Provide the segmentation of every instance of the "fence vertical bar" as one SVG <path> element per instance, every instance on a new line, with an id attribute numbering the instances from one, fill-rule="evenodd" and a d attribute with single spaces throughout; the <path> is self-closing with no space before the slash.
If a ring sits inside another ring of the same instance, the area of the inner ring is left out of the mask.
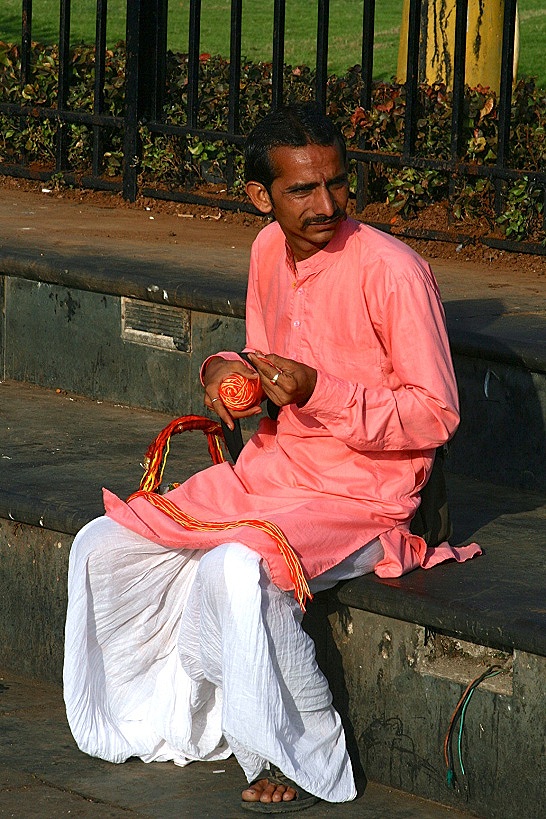
<path id="1" fill-rule="evenodd" d="M 328 55 L 329 21 L 329 0 L 318 0 L 317 35 L 316 70 L 316 84 L 315 97 L 318 104 L 322 110 L 326 110 Z"/>
<path id="2" fill-rule="evenodd" d="M 373 61 L 373 50 L 375 31 L 375 0 L 364 0 L 363 9 L 362 42 L 361 72 L 362 82 L 362 86 L 360 98 L 360 103 L 362 107 L 368 110 L 371 108 L 372 93 Z"/>
<path id="3" fill-rule="evenodd" d="M 240 88 L 241 66 L 241 37 L 242 15 L 242 0 L 232 0 L 231 9 L 230 50 L 230 77 L 229 100 L 228 123 L 228 130 L 230 134 L 238 133 L 240 126 Z"/>
<path id="4" fill-rule="evenodd" d="M 187 105 L 187 115 L 188 125 L 193 128 L 197 127 L 198 107 L 199 103 L 198 94 L 199 70 L 200 35 L 201 15 L 201 0 L 190 0 L 189 34 L 188 57 L 188 82 Z"/>
<path id="5" fill-rule="evenodd" d="M 462 155 L 462 140 L 464 113 L 465 78 L 466 70 L 466 46 L 468 11 L 468 0 L 457 0 L 456 7 L 454 43 L 453 77 L 452 100 L 451 133 L 450 153 L 454 168 Z M 449 191 L 450 199 L 456 195 L 456 184 L 455 173 L 451 173 L 449 180 Z"/>
<path id="6" fill-rule="evenodd" d="M 285 20 L 286 16 L 285 0 L 274 0 L 273 41 L 272 68 L 272 108 L 275 109 L 282 105 L 283 101 L 284 71 Z"/>
<path id="7" fill-rule="evenodd" d="M 454 63 L 452 99 L 451 140 L 451 156 L 454 161 L 458 160 L 461 154 L 462 146 L 462 137 L 466 60 L 466 39 L 468 8 L 468 0 L 457 0 L 456 7 L 454 50 Z"/>
<path id="8" fill-rule="evenodd" d="M 517 0 L 505 0 L 504 11 L 500 87 L 498 104 L 499 116 L 497 153 L 496 168 L 504 169 L 509 152 L 513 74 L 516 14 Z M 495 209 L 498 215 L 502 208 L 502 201 L 503 183 L 498 177 L 495 183 Z"/>
<path id="9" fill-rule="evenodd" d="M 57 102 L 57 111 L 61 114 L 66 110 L 69 90 L 70 58 L 70 32 L 71 0 L 61 0 L 60 7 L 59 57 L 59 72 Z M 64 171 L 67 166 L 67 147 L 68 143 L 66 125 L 61 115 L 57 119 L 56 146 L 56 171 Z"/>
<path id="10" fill-rule="evenodd" d="M 360 97 L 360 106 L 369 111 L 372 105 L 373 73 L 373 49 L 375 29 L 375 0 L 364 0 L 363 6 L 361 71 L 362 85 Z M 366 206 L 368 198 L 369 176 L 369 164 L 358 161 L 356 179 L 356 211 L 361 212 Z M 359 149 L 366 149 L 366 137 L 361 137 L 359 141 Z"/>
<path id="11" fill-rule="evenodd" d="M 95 114 L 101 115 L 104 110 L 104 92 L 105 74 L 106 40 L 107 0 L 97 0 L 96 13 L 95 60 L 94 95 L 93 110 Z M 101 126 L 95 125 L 93 129 L 92 170 L 94 176 L 100 176 L 103 156 L 103 131 Z"/>
<path id="12" fill-rule="evenodd" d="M 228 134 L 234 134 L 240 132 L 240 89 L 241 67 L 241 38 L 242 16 L 242 0 L 231 0 L 230 50 L 229 85 L 228 118 Z M 227 155 L 225 176 L 228 189 L 232 188 L 235 177 L 234 157 L 232 151 L 228 150 Z"/>
<path id="13" fill-rule="evenodd" d="M 167 17 L 167 0 L 127 0 L 125 102 L 125 119 L 123 177 L 123 196 L 133 202 L 137 194 L 138 168 L 141 158 L 142 148 L 139 130 L 141 123 L 145 118 L 149 120 L 159 117 L 161 110 L 164 90 L 165 72 Z"/>
<path id="14" fill-rule="evenodd" d="M 127 0 L 126 13 L 126 55 L 125 78 L 125 114 L 123 160 L 123 196 L 130 201 L 135 201 L 137 193 L 138 164 L 140 155 L 139 124 L 139 51 L 141 12 L 141 3 L 147 0 Z"/>
<path id="15" fill-rule="evenodd" d="M 165 95 L 167 50 L 168 18 L 168 0 L 156 0 L 153 18 L 150 23 L 155 25 L 154 51 L 152 59 L 154 69 L 153 78 L 153 92 L 147 115 L 152 119 L 157 120 L 162 118 L 163 108 Z"/>
<path id="16" fill-rule="evenodd" d="M 163 105 L 166 67 L 167 33 L 167 10 L 168 0 L 146 0 L 140 4 L 139 38 L 138 58 L 139 62 L 138 93 L 138 103 L 139 115 L 149 120 L 155 120 L 160 118 Z"/>
<path id="17" fill-rule="evenodd" d="M 416 133 L 418 98 L 419 66 L 419 52 L 422 4 L 420 0 L 410 0 L 408 35 L 408 48 L 406 80 L 406 102 L 403 157 L 408 160 L 414 152 Z"/>
<path id="18" fill-rule="evenodd" d="M 32 27 L 32 0 L 23 0 L 22 9 L 22 32 L 21 55 L 21 76 L 20 81 L 23 88 L 30 80 L 31 62 L 31 49 L 32 39 L 31 35 Z"/>

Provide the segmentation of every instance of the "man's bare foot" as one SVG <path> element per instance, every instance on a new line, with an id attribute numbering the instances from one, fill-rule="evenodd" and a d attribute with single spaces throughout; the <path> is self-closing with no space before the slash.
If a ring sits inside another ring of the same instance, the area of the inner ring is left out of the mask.
<path id="1" fill-rule="evenodd" d="M 307 792 L 284 774 L 281 770 L 271 764 L 270 769 L 264 768 L 242 793 L 241 808 L 252 812 L 269 813 L 283 813 L 304 810 L 320 801 L 319 798 Z"/>
<path id="2" fill-rule="evenodd" d="M 254 783 L 248 788 L 242 791 L 242 800 L 248 802 L 277 803 L 283 801 L 292 801 L 296 796 L 296 791 L 294 788 L 272 782 L 267 778 L 263 778 Z"/>

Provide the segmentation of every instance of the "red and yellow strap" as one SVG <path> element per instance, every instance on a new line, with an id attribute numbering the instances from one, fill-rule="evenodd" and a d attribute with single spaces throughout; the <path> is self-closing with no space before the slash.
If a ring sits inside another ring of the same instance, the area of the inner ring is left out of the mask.
<path id="1" fill-rule="evenodd" d="M 145 471 L 140 483 L 139 489 L 151 492 L 158 491 L 162 481 L 165 466 L 170 447 L 170 440 L 172 435 L 188 430 L 201 430 L 207 436 L 208 448 L 213 464 L 218 464 L 225 461 L 221 444 L 223 440 L 223 432 L 219 423 L 203 416 L 188 415 L 176 419 L 169 424 L 157 435 L 148 448 L 145 455 L 144 464 Z"/>
<path id="2" fill-rule="evenodd" d="M 162 430 L 147 450 L 145 458 L 145 472 L 141 481 L 139 490 L 128 497 L 127 502 L 139 497 L 143 498 L 184 528 L 193 531 L 221 531 L 246 526 L 261 530 L 272 538 L 286 563 L 294 588 L 294 596 L 303 611 L 307 600 L 312 596 L 299 559 L 280 528 L 275 524 L 266 520 L 243 519 L 229 522 L 211 522 L 199 521 L 183 511 L 166 496 L 158 494 L 170 445 L 171 435 L 187 430 L 202 430 L 207 436 L 209 452 L 214 465 L 221 463 L 225 460 L 221 445 L 223 437 L 221 425 L 203 416 L 185 416 L 175 420 Z"/>

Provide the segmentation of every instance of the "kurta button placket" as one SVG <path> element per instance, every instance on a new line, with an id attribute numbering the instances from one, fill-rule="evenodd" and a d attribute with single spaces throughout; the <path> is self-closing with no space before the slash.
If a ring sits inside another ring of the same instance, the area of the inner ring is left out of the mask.
<path id="1" fill-rule="evenodd" d="M 290 357 L 297 359 L 301 352 L 302 336 L 300 328 L 302 323 L 301 319 L 303 307 L 303 301 L 300 297 L 304 294 L 304 289 L 297 279 L 295 285 L 296 289 L 294 295 L 299 297 L 292 299 L 292 310 L 291 321 L 292 329 L 290 341 Z"/>

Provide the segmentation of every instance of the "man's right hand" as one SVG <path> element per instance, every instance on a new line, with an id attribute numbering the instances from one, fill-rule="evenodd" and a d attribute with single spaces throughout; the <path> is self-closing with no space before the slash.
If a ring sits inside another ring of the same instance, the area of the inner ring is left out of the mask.
<path id="1" fill-rule="evenodd" d="M 255 406 L 243 411 L 231 411 L 226 408 L 219 396 L 220 383 L 229 375 L 237 373 L 252 380 L 259 379 L 258 373 L 239 360 L 227 360 L 215 355 L 209 362 L 206 367 L 203 378 L 205 392 L 204 399 L 205 406 L 214 411 L 231 431 L 234 427 L 234 419 L 261 414 L 261 408 Z"/>

